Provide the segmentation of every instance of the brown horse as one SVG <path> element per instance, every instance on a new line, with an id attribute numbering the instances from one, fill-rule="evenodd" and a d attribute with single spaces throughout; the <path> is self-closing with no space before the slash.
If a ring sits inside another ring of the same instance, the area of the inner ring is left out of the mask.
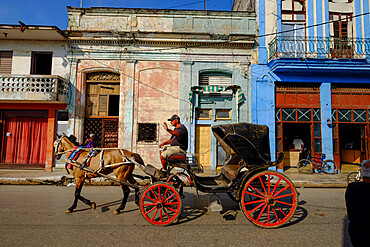
<path id="1" fill-rule="evenodd" d="M 118 214 L 124 209 L 130 192 L 129 185 L 134 185 L 135 189 L 135 202 L 138 203 L 138 185 L 133 176 L 134 164 L 129 162 L 127 157 L 133 159 L 138 163 L 144 165 L 143 161 L 139 154 L 133 153 L 125 150 L 113 149 L 104 150 L 103 155 L 98 154 L 92 157 L 88 169 L 91 169 L 105 175 L 114 172 L 115 176 L 120 182 L 120 186 L 123 192 L 123 198 L 120 206 L 114 212 L 114 214 Z M 74 201 L 71 207 L 66 210 L 66 213 L 71 213 L 77 206 L 78 200 L 80 200 L 94 209 L 96 208 L 96 204 L 81 196 L 81 192 L 85 179 L 88 178 L 100 177 L 97 173 L 86 172 L 76 166 L 72 166 L 66 169 L 74 176 L 76 185 Z M 71 137 L 75 136 L 66 137 L 63 133 L 62 137 L 58 135 L 58 139 L 54 143 L 54 155 L 58 160 L 64 153 L 68 158 L 75 146 Z M 91 149 L 85 149 L 76 160 L 79 164 L 83 164 L 86 157 Z M 104 162 L 103 166 L 100 162 Z M 119 164 L 116 166 L 112 164 Z M 110 165 L 114 166 L 109 167 Z"/>

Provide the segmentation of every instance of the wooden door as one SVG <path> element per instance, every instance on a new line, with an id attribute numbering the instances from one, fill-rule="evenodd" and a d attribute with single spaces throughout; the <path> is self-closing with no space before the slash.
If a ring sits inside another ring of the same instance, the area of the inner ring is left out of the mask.
<path id="1" fill-rule="evenodd" d="M 211 148 L 211 129 L 209 125 L 196 125 L 195 136 L 196 134 L 196 155 L 198 162 L 198 163 L 202 164 L 205 169 L 210 169 Z"/>

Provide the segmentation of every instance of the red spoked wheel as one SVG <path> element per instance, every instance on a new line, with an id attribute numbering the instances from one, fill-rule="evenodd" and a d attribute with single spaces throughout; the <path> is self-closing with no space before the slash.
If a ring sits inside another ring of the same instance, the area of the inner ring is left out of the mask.
<path id="1" fill-rule="evenodd" d="M 148 186 L 141 195 L 140 202 L 140 207 L 141 213 L 146 220 L 150 223 L 154 225 L 165 226 L 170 224 L 177 219 L 180 214 L 182 206 L 182 202 L 179 194 L 173 186 L 169 184 L 161 182 L 158 182 Z"/>
<path id="2" fill-rule="evenodd" d="M 275 228 L 281 226 L 290 220 L 290 218 L 294 215 L 298 202 L 297 192 L 294 185 L 289 178 L 279 172 L 271 171 L 264 171 L 256 174 L 249 179 L 244 186 L 241 195 L 240 206 L 244 214 L 251 222 L 260 227 L 267 228 Z"/>

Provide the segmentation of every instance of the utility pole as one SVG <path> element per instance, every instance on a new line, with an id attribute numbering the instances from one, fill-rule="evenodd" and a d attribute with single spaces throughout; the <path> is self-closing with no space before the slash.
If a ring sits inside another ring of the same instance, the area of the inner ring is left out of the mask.
<path id="1" fill-rule="evenodd" d="M 82 8 L 82 6 L 83 0 L 81 0 L 80 3 L 80 8 Z"/>
<path id="2" fill-rule="evenodd" d="M 208 0 L 204 0 L 204 9 L 206 12 L 206 1 Z"/>

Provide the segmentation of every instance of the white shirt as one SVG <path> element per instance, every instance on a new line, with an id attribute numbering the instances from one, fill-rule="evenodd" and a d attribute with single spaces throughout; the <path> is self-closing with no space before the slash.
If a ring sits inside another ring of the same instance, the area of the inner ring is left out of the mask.
<path id="1" fill-rule="evenodd" d="M 294 139 L 293 143 L 294 147 L 294 149 L 300 149 L 298 150 L 302 149 L 302 145 L 304 144 L 302 140 L 300 139 Z"/>

